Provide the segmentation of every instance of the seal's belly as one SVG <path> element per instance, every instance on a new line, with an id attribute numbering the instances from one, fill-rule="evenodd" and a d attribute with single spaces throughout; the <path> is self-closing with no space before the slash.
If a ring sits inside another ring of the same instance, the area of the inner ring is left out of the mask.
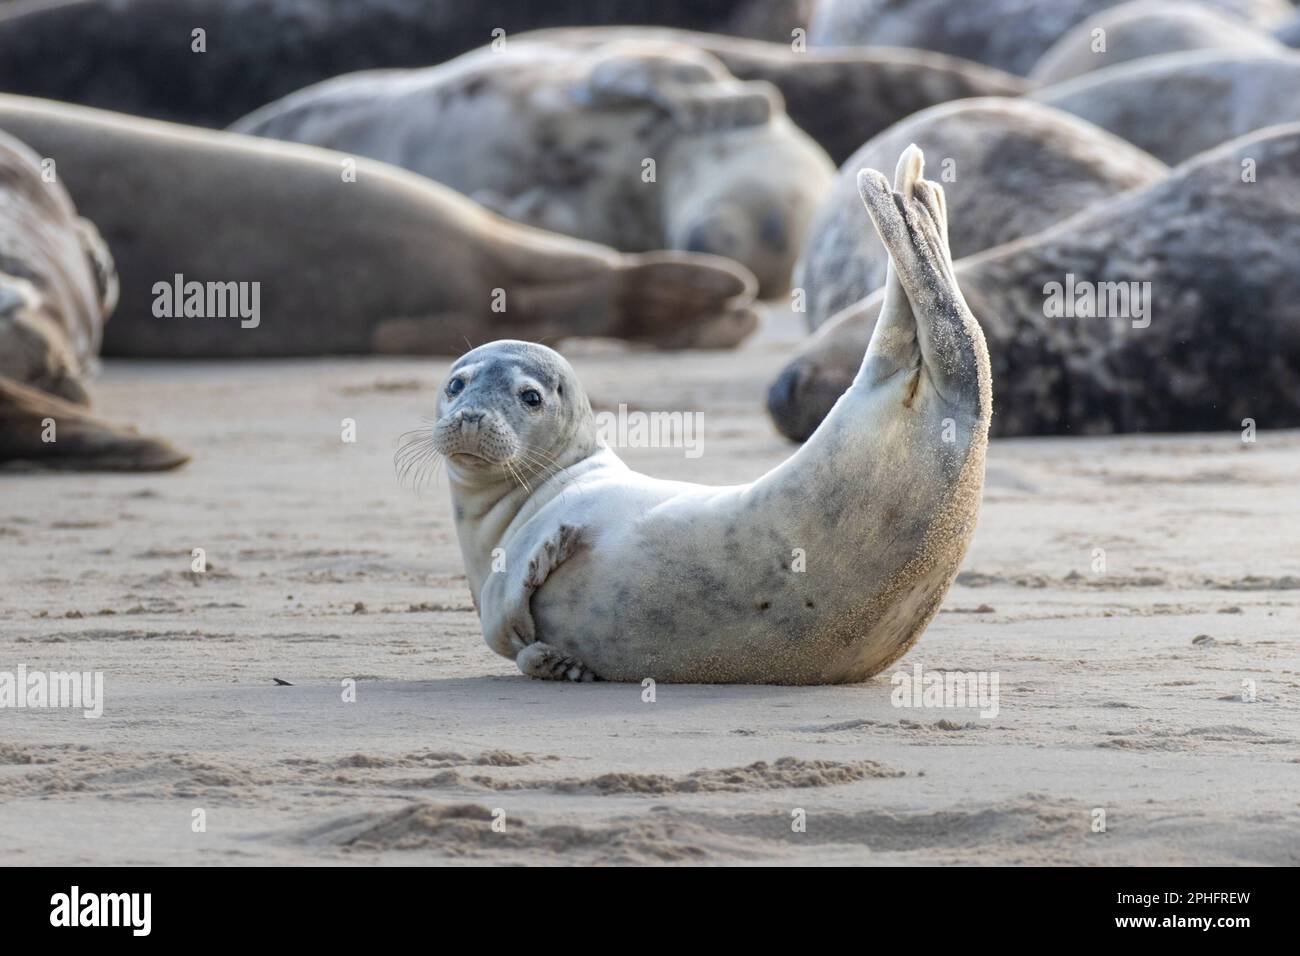
<path id="1" fill-rule="evenodd" d="M 559 567 L 533 597 L 531 607 L 539 639 L 580 660 L 603 679 L 639 682 L 646 678 L 677 682 L 829 683 L 865 679 L 903 652 L 927 624 L 955 568 L 938 568 L 889 601 L 870 591 L 872 556 L 862 555 L 863 577 L 809 573 L 790 558 L 790 552 L 773 546 L 770 556 L 739 544 L 728 560 L 682 547 L 675 556 L 652 548 L 615 557 L 598 549 L 578 553 Z"/>

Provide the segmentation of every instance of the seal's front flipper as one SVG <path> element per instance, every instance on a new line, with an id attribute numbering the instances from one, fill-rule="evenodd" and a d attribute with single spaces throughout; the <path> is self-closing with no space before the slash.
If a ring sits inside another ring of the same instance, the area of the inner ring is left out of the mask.
<path id="1" fill-rule="evenodd" d="M 574 525 L 560 524 L 556 530 L 536 544 L 522 559 L 506 553 L 504 570 L 492 572 L 484 584 L 481 597 L 481 622 L 486 642 L 495 652 L 517 660 L 520 652 L 538 641 L 530 605 L 532 596 L 545 582 L 552 572 L 578 550 L 581 540 L 580 529 Z"/>
<path id="2" fill-rule="evenodd" d="M 546 643 L 534 642 L 521 650 L 515 660 L 522 674 L 533 678 L 547 680 L 567 680 L 575 682 L 591 682 L 599 679 L 591 670 L 573 658 L 561 653 Z"/>
<path id="3" fill-rule="evenodd" d="M 940 185 L 921 179 L 921 151 L 911 145 L 899 161 L 898 184 L 903 188 L 891 190 L 888 181 L 878 172 L 864 168 L 857 178 L 862 199 L 890 256 L 889 278 L 880 320 L 870 348 L 884 353 L 891 337 L 905 334 L 909 318 L 914 325 L 923 368 L 940 395 L 951 402 L 961 404 L 977 403 L 982 410 L 988 401 L 989 364 L 984 337 L 957 284 L 948 243 L 946 202 Z M 903 309 L 903 296 L 911 313 Z"/>
<path id="4" fill-rule="evenodd" d="M 107 423 L 87 413 L 85 409 L 67 401 L 7 379 L 0 378 L 0 461 L 29 461 L 46 467 L 90 471 L 156 471 L 173 469 L 188 461 L 190 457 L 163 440 L 139 435 L 132 429 Z"/>

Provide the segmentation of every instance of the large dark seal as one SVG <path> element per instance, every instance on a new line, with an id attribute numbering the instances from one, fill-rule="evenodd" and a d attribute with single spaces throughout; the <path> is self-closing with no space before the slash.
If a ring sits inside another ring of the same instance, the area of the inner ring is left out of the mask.
<path id="1" fill-rule="evenodd" d="M 1213 50 L 1171 54 L 1138 60 L 1037 91 L 1030 97 L 1088 120 L 1173 165 L 1236 137 L 1272 125 L 1300 121 L 1300 55 L 1289 51 L 1281 55 L 1233 54 Z"/>
<path id="2" fill-rule="evenodd" d="M 458 354 L 469 344 L 507 334 L 555 341 L 570 336 L 609 336 L 667 347 L 733 345 L 754 328 L 752 275 L 726 259 L 673 252 L 632 255 L 507 222 L 434 182 L 392 167 L 307 147 L 178 126 L 20 97 L 0 96 L 0 128 L 11 130 L 54 161 L 83 213 L 100 227 L 114 252 L 121 281 L 121 306 L 105 337 L 104 354 L 165 357 L 256 357 L 380 352 Z M 244 307 L 256 296 L 258 316 L 222 315 L 200 301 L 191 310 L 190 282 L 225 303 L 236 293 Z"/>
<path id="3" fill-rule="evenodd" d="M 488 645 L 540 678 L 804 684 L 862 681 L 905 653 L 936 613 L 973 533 L 981 495 L 991 395 L 985 342 L 951 274 L 942 190 L 921 178 L 921 153 L 912 148 L 900 162 L 895 192 L 878 172 L 863 171 L 862 197 L 894 261 L 881 322 L 856 380 L 816 435 L 791 459 L 750 484 L 720 488 L 656 479 L 631 472 L 609 448 L 599 445 L 588 399 L 568 363 L 547 348 L 522 342 L 498 342 L 472 350 L 455 363 L 439 399 L 437 424 L 403 455 L 445 455 L 465 567 Z"/>
<path id="4" fill-rule="evenodd" d="M 1168 173 L 1168 167 L 1130 144 L 1066 113 L 1024 100 L 981 98 L 942 104 L 910 117 L 873 138 L 846 163 L 835 186 L 817 211 L 793 281 L 803 294 L 808 324 L 812 329 L 883 285 L 888 261 L 886 249 L 874 234 L 862 228 L 849 203 L 857 192 L 856 169 L 883 167 L 911 142 L 921 147 L 930 159 L 933 177 L 944 181 L 953 226 L 949 239 L 954 257 L 960 258 L 1035 232 L 1122 191 L 1156 181 Z"/>
<path id="5" fill-rule="evenodd" d="M 1300 426 L 1300 277 L 1295 251 L 1300 248 L 1300 124 L 1290 124 L 1230 142 L 1175 169 L 1165 181 L 1111 199 L 1042 232 L 963 260 L 956 270 L 961 287 L 986 332 L 999 394 L 994 432 L 1005 435 L 1241 429 L 1246 418 L 1263 428 Z M 781 376 L 784 393 L 776 423 L 785 435 L 798 439 L 810 435 L 849 383 L 870 337 L 882 300 L 878 292 L 823 326 Z"/>
<path id="6" fill-rule="evenodd" d="M 1062 82 L 1084 74 L 1146 57 L 1197 50 L 1211 50 L 1239 54 L 1274 55 L 1284 52 L 1284 45 L 1262 30 L 1231 15 L 1198 4 L 1165 0 L 1135 0 L 1106 10 L 1080 23 L 1066 33 L 1044 53 L 1029 75 L 1031 81 L 1041 86 Z"/>
<path id="7" fill-rule="evenodd" d="M 836 164 L 842 164 L 866 141 L 894 123 L 929 106 L 957 99 L 980 96 L 1019 96 L 1031 87 L 1023 78 L 957 57 L 921 50 L 897 48 L 795 48 L 795 41 L 768 42 L 682 30 L 617 27 L 542 30 L 519 37 L 518 43 L 534 39 L 586 49 L 617 40 L 657 41 L 694 47 L 715 56 L 738 80 L 769 82 L 781 91 L 789 117 L 825 149 Z"/>
<path id="8" fill-rule="evenodd" d="M 25 461 L 49 467 L 109 470 L 156 470 L 177 467 L 189 458 L 167 443 L 97 419 L 85 408 L 90 400 L 85 381 L 93 369 L 103 324 L 113 307 L 117 293 L 113 261 L 93 225 L 79 217 L 54 168 L 20 142 L 0 132 L 0 462 Z"/>
<path id="9" fill-rule="evenodd" d="M 953 2 L 949 0 L 820 0 L 809 34 L 816 46 L 871 44 L 931 49 L 980 62 L 1020 75 L 1027 75 L 1045 51 L 1078 22 L 1118 4 L 1121 0 L 981 0 L 977 2 Z M 1287 0 L 1197 0 L 1202 3 L 1264 27 L 1276 25 L 1294 13 Z"/>
<path id="10" fill-rule="evenodd" d="M 232 126 L 233 131 L 319 146 L 391 163 L 447 185 L 516 221 L 632 252 L 674 248 L 725 256 L 753 271 L 765 299 L 785 293 L 813 210 L 832 181 L 834 166 L 824 152 L 784 114 L 778 90 L 766 82 L 737 82 L 714 57 L 693 47 L 656 41 L 618 40 L 586 50 L 535 39 L 479 50 L 442 65 L 416 71 L 375 71 L 338 77 L 271 103 Z"/>
<path id="11" fill-rule="evenodd" d="M 759 25 L 765 39 L 782 40 L 806 21 L 796 0 L 415 0 L 25 0 L 0 9 L 0 90 L 193 124 L 220 127 L 285 94 L 334 75 L 363 69 L 429 66 L 484 45 L 504 31 L 506 36 L 545 27 L 623 23 L 669 26 L 726 33 Z M 195 29 L 204 29 L 203 52 L 196 52 Z"/>

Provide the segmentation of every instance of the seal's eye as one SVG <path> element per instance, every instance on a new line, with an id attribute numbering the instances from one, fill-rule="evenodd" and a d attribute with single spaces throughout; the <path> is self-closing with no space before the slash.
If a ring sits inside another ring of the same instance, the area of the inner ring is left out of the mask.
<path id="1" fill-rule="evenodd" d="M 454 396 L 463 391 L 465 385 L 464 380 L 458 377 L 451 380 L 446 387 L 447 395 Z"/>
<path id="2" fill-rule="evenodd" d="M 539 407 L 542 403 L 542 395 L 535 389 L 530 388 L 523 391 L 520 395 L 521 400 L 527 405 L 534 408 Z"/>

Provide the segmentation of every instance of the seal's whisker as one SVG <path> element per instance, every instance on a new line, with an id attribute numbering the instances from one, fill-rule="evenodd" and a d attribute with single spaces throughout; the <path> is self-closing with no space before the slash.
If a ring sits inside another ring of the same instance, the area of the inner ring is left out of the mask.
<path id="1" fill-rule="evenodd" d="M 399 436 L 401 443 L 394 455 L 394 464 L 399 483 L 419 493 L 429 480 L 437 475 L 445 457 L 434 447 L 432 434 L 427 428 L 408 431 Z"/>
<path id="2" fill-rule="evenodd" d="M 557 475 L 563 483 L 572 483 L 573 479 L 563 473 L 563 469 L 555 458 L 542 450 L 524 446 L 517 455 L 528 469 L 527 473 L 530 477 L 541 476 L 541 481 L 544 482 Z"/>
<path id="3" fill-rule="evenodd" d="M 512 463 L 507 461 L 504 465 L 509 474 L 531 495 L 532 489 L 519 470 L 514 467 Z"/>

